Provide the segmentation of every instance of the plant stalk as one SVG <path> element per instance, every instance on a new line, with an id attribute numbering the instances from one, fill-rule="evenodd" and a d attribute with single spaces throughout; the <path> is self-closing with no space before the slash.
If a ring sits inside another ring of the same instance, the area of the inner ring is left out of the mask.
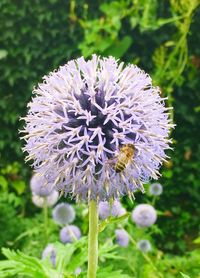
<path id="1" fill-rule="evenodd" d="M 48 208 L 47 201 L 47 197 L 44 197 L 44 204 L 43 208 L 44 218 L 44 228 L 45 232 L 44 230 L 45 236 L 45 246 L 47 245 L 48 241 L 49 234 L 48 227 Z"/>
<path id="2" fill-rule="evenodd" d="M 90 278 L 96 278 L 97 267 L 98 261 L 98 209 L 97 202 L 93 200 L 92 199 L 89 203 L 89 229 L 88 256 L 88 273 L 87 277 Z"/>

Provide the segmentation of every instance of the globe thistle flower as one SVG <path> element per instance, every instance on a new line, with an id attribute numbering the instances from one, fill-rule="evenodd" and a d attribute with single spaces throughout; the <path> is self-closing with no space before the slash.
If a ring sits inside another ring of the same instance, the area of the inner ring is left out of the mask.
<path id="1" fill-rule="evenodd" d="M 115 200 L 112 205 L 111 213 L 113 217 L 118 217 L 124 215 L 126 213 L 126 209 L 122 207 L 122 204 L 117 200 Z"/>
<path id="2" fill-rule="evenodd" d="M 38 207 L 43 208 L 45 204 L 45 201 L 48 207 L 51 207 L 55 205 L 59 198 L 59 193 L 57 191 L 53 190 L 49 196 L 45 197 L 41 197 L 35 194 L 32 195 L 32 202 Z"/>
<path id="3" fill-rule="evenodd" d="M 132 218 L 133 222 L 134 222 L 140 227 L 148 227 L 152 225 L 156 222 L 157 216 L 156 209 L 155 211 L 154 207 L 148 204 L 138 204 L 134 209 L 132 213 Z"/>
<path id="4" fill-rule="evenodd" d="M 80 239 L 81 235 L 80 229 L 76 226 L 74 225 L 69 225 L 61 229 L 60 234 L 60 238 L 61 242 L 66 243 L 71 243 L 77 240 L 78 239 Z"/>
<path id="5" fill-rule="evenodd" d="M 116 241 L 119 246 L 123 247 L 127 247 L 129 243 L 129 236 L 127 232 L 123 229 L 116 229 L 115 231 Z"/>
<path id="6" fill-rule="evenodd" d="M 49 183 L 48 185 L 47 182 L 44 177 L 45 176 L 37 175 L 39 174 L 34 174 L 31 179 L 30 181 L 30 185 L 32 192 L 33 193 L 41 197 L 45 197 L 50 195 L 52 191 L 52 187 Z"/>
<path id="7" fill-rule="evenodd" d="M 108 202 L 106 201 L 103 202 L 102 200 L 99 204 L 98 210 L 99 216 L 102 220 L 103 220 L 109 217 L 110 215 L 110 206 Z"/>
<path id="8" fill-rule="evenodd" d="M 52 216 L 55 222 L 60 225 L 65 225 L 73 222 L 75 218 L 75 211 L 73 207 L 69 204 L 65 203 L 60 203 L 53 209 L 52 214 Z"/>
<path id="9" fill-rule="evenodd" d="M 166 159 L 165 150 L 170 148 L 168 144 L 172 141 L 168 139 L 169 129 L 173 126 L 170 122 L 168 110 L 164 105 L 165 98 L 161 98 L 159 88 L 153 86 L 150 76 L 135 65 L 125 66 L 112 57 L 102 58 L 93 55 L 91 60 L 85 61 L 83 57 L 70 61 L 64 66 L 44 77 L 44 82 L 34 89 L 34 97 L 28 105 L 29 109 L 28 114 L 25 118 L 26 125 L 23 131 L 26 144 L 23 150 L 28 153 L 26 161 L 32 160 L 32 165 L 37 173 L 44 174 L 45 179 L 66 194 L 70 193 L 78 199 L 103 201 L 111 199 L 116 199 L 127 194 L 131 197 L 134 191 L 138 188 L 144 191 L 142 184 L 152 178 L 157 179 L 159 175 L 159 168 Z M 121 148 L 129 143 L 134 149 L 134 155 L 125 166 L 123 171 L 117 173 L 114 166 L 119 155 Z"/>
<path id="10" fill-rule="evenodd" d="M 143 252 L 145 253 L 151 251 L 152 250 L 151 243 L 150 244 L 149 240 L 140 240 L 137 244 L 137 248 Z"/>
<path id="11" fill-rule="evenodd" d="M 56 266 L 56 250 L 53 244 L 48 244 L 44 250 L 43 249 L 42 255 L 42 259 L 44 259 L 48 257 L 49 257 L 49 258 L 51 262 L 54 267 Z"/>
<path id="12" fill-rule="evenodd" d="M 122 207 L 121 203 L 117 200 L 115 200 L 112 205 L 108 204 L 110 203 L 106 201 L 102 202 L 99 202 L 99 217 L 104 220 L 110 216 L 117 217 L 121 216 L 126 213 L 126 210 Z"/>
<path id="13" fill-rule="evenodd" d="M 161 184 L 159 183 L 154 183 L 150 185 L 149 191 L 151 195 L 158 196 L 162 194 L 163 190 L 163 188 Z"/>

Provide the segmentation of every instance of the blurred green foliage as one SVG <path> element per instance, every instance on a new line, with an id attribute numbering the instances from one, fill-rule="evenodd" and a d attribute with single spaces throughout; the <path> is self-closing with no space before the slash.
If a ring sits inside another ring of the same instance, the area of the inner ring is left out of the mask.
<path id="1" fill-rule="evenodd" d="M 100 227 L 104 226 L 104 231 L 99 233 L 99 266 L 97 274 L 97 278 L 150 278 L 173 278 L 177 277 L 193 278 L 197 278 L 200 271 L 199 258 L 200 260 L 200 253 L 196 250 L 186 253 L 185 256 L 173 256 L 168 254 L 164 254 L 161 250 L 157 250 L 154 246 L 150 253 L 143 253 L 137 247 L 137 243 L 139 239 L 144 238 L 148 239 L 152 242 L 151 236 L 156 230 L 154 226 L 146 229 L 142 229 L 135 226 L 130 220 L 130 218 L 125 220 L 125 217 L 114 218 L 110 217 L 105 221 L 100 221 Z M 17 240 L 23 242 L 21 246 L 23 251 L 16 251 L 6 248 L 2 248 L 2 252 L 4 259 L 0 261 L 0 277 L 31 277 L 35 278 L 42 277 L 46 278 L 53 277 L 64 277 L 69 278 L 78 277 L 74 273 L 78 267 L 81 269 L 80 278 L 85 278 L 87 269 L 87 248 L 88 240 L 86 235 L 79 240 L 72 243 L 64 244 L 57 242 L 58 236 L 58 230 L 56 237 L 49 239 L 55 251 L 55 264 L 51 264 L 51 256 L 49 253 L 48 257 L 41 259 L 41 254 L 44 247 L 44 238 L 41 238 L 42 230 L 34 218 L 34 222 L 35 228 L 27 233 L 22 234 Z M 116 244 L 115 233 L 116 228 L 125 228 L 129 234 L 129 245 L 126 247 L 121 247 Z M 79 225 L 83 223 L 85 218 L 83 211 L 87 208 L 82 205 L 81 210 L 77 210 L 77 217 L 80 218 Z M 56 224 L 52 222 L 50 229 L 51 234 L 56 235 L 55 228 Z M 195 240 L 198 244 L 199 239 Z"/>
<path id="2" fill-rule="evenodd" d="M 0 0 L 0 80 L 1 84 L 0 91 L 1 130 L 0 135 L 0 187 L 8 201 L 1 203 L 2 218 L 3 223 L 9 222 L 9 231 L 14 227 L 10 234 L 2 238 L 4 245 L 12 238 L 19 234 L 17 217 L 24 214 L 28 216 L 35 212 L 30 205 L 28 185 L 31 167 L 24 165 L 18 131 L 23 125 L 18 119 L 26 114 L 26 106 L 31 97 L 31 93 L 33 86 L 42 81 L 41 77 L 69 60 L 82 55 L 88 57 L 93 53 L 104 55 L 112 55 L 127 62 L 136 64 L 151 74 L 155 85 L 161 86 L 162 96 L 168 97 L 167 104 L 174 107 L 174 111 L 171 116 L 177 126 L 172 135 L 174 139 L 174 151 L 169 153 L 172 158 L 162 169 L 163 176 L 161 182 L 164 187 L 164 193 L 158 205 L 158 209 L 166 212 L 166 216 L 159 217 L 158 225 L 162 233 L 156 234 L 158 247 L 167 252 L 180 253 L 193 248 L 193 239 L 197 236 L 200 195 L 197 194 L 200 181 L 200 160 L 199 127 L 200 98 L 199 89 L 200 51 L 199 47 L 200 41 L 200 15 L 199 0 L 179 0 L 161 1 L 155 0 L 83 1 L 71 1 L 49 0 L 48 2 L 37 0 L 32 3 L 28 1 L 22 1 Z M 4 213 L 11 197 L 15 196 L 9 213 Z M 147 197 L 137 193 L 137 202 L 144 202 Z M 129 203 L 127 199 L 123 202 Z"/>

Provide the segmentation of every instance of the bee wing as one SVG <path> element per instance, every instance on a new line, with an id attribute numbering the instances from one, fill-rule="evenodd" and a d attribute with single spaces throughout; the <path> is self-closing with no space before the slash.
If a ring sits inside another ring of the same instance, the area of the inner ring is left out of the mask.
<path id="1" fill-rule="evenodd" d="M 116 156 L 112 158 L 107 160 L 106 163 L 111 165 L 115 165 L 117 161 L 117 156 Z"/>

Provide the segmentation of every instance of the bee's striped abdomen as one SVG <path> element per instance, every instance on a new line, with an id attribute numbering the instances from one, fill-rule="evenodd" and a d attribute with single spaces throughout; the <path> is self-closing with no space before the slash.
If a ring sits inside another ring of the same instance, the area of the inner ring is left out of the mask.
<path id="1" fill-rule="evenodd" d="M 126 167 L 125 163 L 121 162 L 117 162 L 115 166 L 115 170 L 117 173 L 122 172 L 125 168 Z"/>

